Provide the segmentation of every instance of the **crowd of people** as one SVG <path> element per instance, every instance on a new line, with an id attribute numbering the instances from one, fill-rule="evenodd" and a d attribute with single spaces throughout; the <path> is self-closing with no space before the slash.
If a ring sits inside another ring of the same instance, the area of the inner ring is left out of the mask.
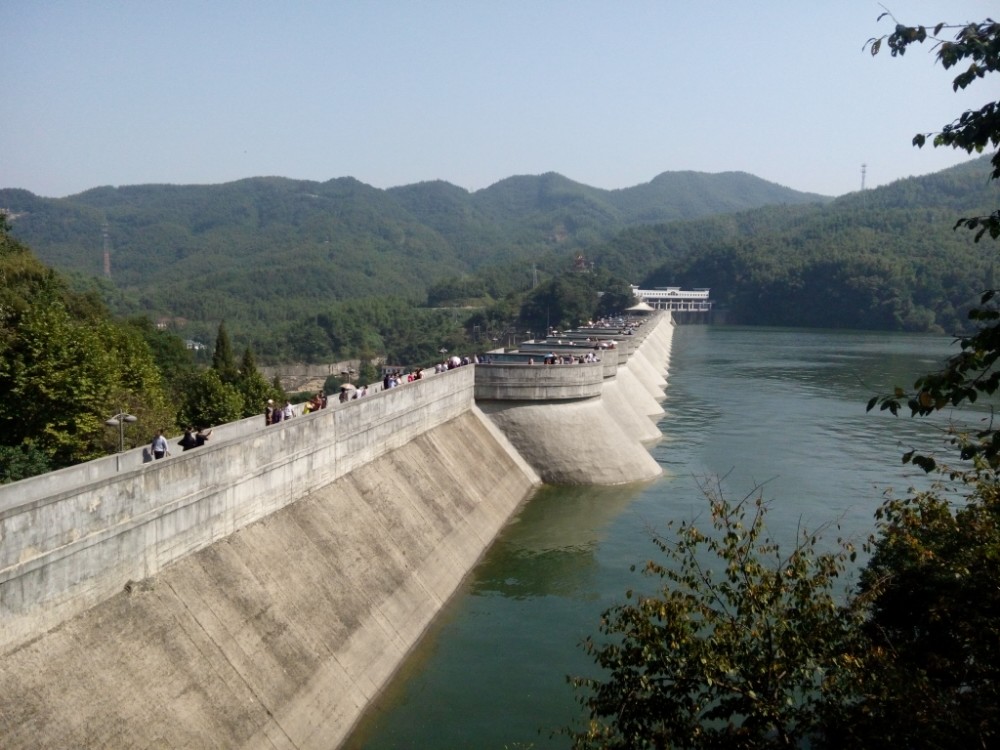
<path id="1" fill-rule="evenodd" d="M 600 358 L 592 351 L 588 351 L 585 355 L 561 354 L 556 354 L 550 351 L 543 359 L 543 364 L 548 365 L 577 364 L 599 362 Z M 531 365 L 535 364 L 534 357 L 528 357 L 528 364 Z"/>
<path id="2" fill-rule="evenodd" d="M 290 400 L 286 400 L 284 406 L 277 405 L 273 399 L 268 399 L 264 412 L 266 426 L 277 424 L 293 418 L 295 414 L 295 410 Z M 310 399 L 303 403 L 301 411 L 303 415 L 316 411 L 327 408 L 328 398 L 325 390 L 320 390 Z M 341 401 L 344 400 L 342 390 Z"/>
<path id="3" fill-rule="evenodd" d="M 633 335 L 641 323 L 637 321 L 620 317 L 614 318 L 600 318 L 596 321 L 588 321 L 588 325 L 580 327 L 583 329 L 590 328 L 619 328 L 618 334 L 623 335 Z"/>
<path id="4" fill-rule="evenodd" d="M 342 386 L 339 399 L 340 403 L 345 403 L 348 401 L 362 398 L 368 395 L 368 386 L 363 384 L 360 388 L 356 387 L 352 384 L 349 383 Z"/>
<path id="5" fill-rule="evenodd" d="M 265 424 L 268 426 L 273 424 L 277 424 L 287 419 L 290 419 L 295 416 L 294 409 L 290 400 L 286 400 L 285 406 L 276 405 L 273 399 L 268 399 L 265 409 Z M 323 404 L 325 407 L 325 393 L 321 398 Z"/>

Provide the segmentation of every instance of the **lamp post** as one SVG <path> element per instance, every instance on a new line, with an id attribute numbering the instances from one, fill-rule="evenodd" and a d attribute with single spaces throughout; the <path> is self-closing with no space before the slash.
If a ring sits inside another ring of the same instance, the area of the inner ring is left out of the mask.
<path id="1" fill-rule="evenodd" d="M 126 412 L 122 411 L 105 421 L 105 425 L 112 427 L 118 427 L 119 431 L 119 453 L 124 452 L 124 427 L 126 423 L 133 423 L 137 422 L 137 417 Z"/>

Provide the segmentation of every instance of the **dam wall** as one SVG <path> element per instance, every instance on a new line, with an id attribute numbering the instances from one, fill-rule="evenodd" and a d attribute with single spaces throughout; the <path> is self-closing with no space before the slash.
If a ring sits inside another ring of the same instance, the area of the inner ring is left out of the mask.
<path id="1" fill-rule="evenodd" d="M 55 482 L 46 476 L 5 486 L 0 506 L 0 652 L 46 630 L 118 592 L 128 581 L 152 577 L 168 564 L 229 535 L 412 440 L 416 436 L 469 411 L 473 404 L 474 367 L 445 372 L 413 387 L 397 388 L 265 428 L 262 417 L 244 421 L 227 441 L 224 429 L 202 448 L 113 473 L 102 471 L 96 480 L 44 495 Z"/>
<path id="2" fill-rule="evenodd" d="M 114 596 L 38 638 L 4 654 L 0 663 L 0 734 L 5 748 L 70 747 L 160 747 L 333 748 L 343 743 L 366 706 L 388 682 L 424 631 L 517 507 L 538 485 L 535 477 L 473 405 L 464 412 L 267 516 L 139 581 L 120 588 Z"/>
<path id="3" fill-rule="evenodd" d="M 532 367 L 536 381 L 507 389 L 485 366 L 463 367 L 265 428 L 261 416 L 218 428 L 207 446 L 152 463 L 120 456 L 74 488 L 43 478 L 7 485 L 0 492 L 0 730 L 4 747 L 162 747 L 333 748 L 343 743 L 365 708 L 385 685 L 504 524 L 542 480 L 534 465 L 559 467 L 551 476 L 578 484 L 580 465 L 610 465 L 601 484 L 655 477 L 660 468 L 637 442 L 638 414 L 616 375 L 626 370 L 628 351 L 622 348 L 616 373 L 609 375 L 610 357 L 596 366 Z M 542 429 L 541 455 L 524 456 L 502 411 L 530 413 L 523 430 Z M 669 348 L 670 317 L 661 317 L 646 325 L 631 350 Z M 632 413 L 612 419 L 601 396 L 611 387 Z M 575 453 L 545 455 L 544 445 L 578 446 Z M 475 401 L 479 387 L 493 388 L 481 402 Z M 638 383 L 627 389 L 652 398 Z M 629 446 L 621 456 L 612 445 Z"/>

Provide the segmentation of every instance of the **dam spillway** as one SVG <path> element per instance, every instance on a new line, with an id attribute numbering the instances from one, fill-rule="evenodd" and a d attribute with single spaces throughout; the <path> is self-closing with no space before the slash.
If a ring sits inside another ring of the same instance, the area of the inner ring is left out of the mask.
<path id="1" fill-rule="evenodd" d="M 123 746 L 335 747 L 343 741 L 367 704 L 382 689 L 503 525 L 539 484 L 548 455 L 525 455 L 489 412 L 497 398 L 477 400 L 488 368 L 466 367 L 266 429 L 261 421 L 225 426 L 232 437 L 170 460 L 144 465 L 119 456 L 114 474 L 99 467 L 74 468 L 73 477 L 91 477 L 70 488 L 56 476 L 0 488 L 0 731 L 5 747 Z M 600 411 L 609 362 L 589 371 L 579 365 L 532 369 L 542 381 L 533 409 L 587 408 L 588 437 L 600 445 L 606 429 L 627 430 Z M 648 322 L 641 346 L 661 353 L 671 331 L 668 317 Z M 532 398 L 522 391 L 509 402 L 529 406 Z M 582 380 L 577 393 L 559 379 Z M 562 435 L 580 436 L 564 420 Z"/>
<path id="2" fill-rule="evenodd" d="M 662 470 L 642 444 L 644 434 L 632 435 L 621 421 L 615 419 L 604 398 L 605 364 L 601 361 L 584 363 L 556 365 L 511 363 L 482 366 L 476 382 L 476 401 L 479 406 L 503 432 L 547 484 L 612 485 L 654 479 Z M 617 361 L 617 350 L 605 350 L 603 356 Z M 616 365 L 612 372 L 624 371 Z"/>

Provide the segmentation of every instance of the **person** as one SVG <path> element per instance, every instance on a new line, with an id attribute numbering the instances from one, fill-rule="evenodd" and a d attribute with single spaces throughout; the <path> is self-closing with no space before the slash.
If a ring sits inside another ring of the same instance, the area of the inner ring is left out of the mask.
<path id="1" fill-rule="evenodd" d="M 153 440 L 151 446 L 151 450 L 153 454 L 154 460 L 163 458 L 169 455 L 168 444 L 163 434 L 163 430 L 159 430 Z"/>
<path id="2" fill-rule="evenodd" d="M 205 430 L 204 428 L 200 428 L 195 436 L 195 447 L 200 447 L 204 445 L 208 440 L 212 433 L 212 429 Z"/>
<path id="3" fill-rule="evenodd" d="M 275 412 L 274 403 L 273 399 L 268 399 L 267 404 L 265 410 L 265 425 L 268 426 L 274 423 L 274 413 Z"/>
<path id="4" fill-rule="evenodd" d="M 192 426 L 186 427 L 184 435 L 179 442 L 179 444 L 185 452 L 186 451 L 195 447 L 196 447 L 196 440 Z"/>
<path id="5" fill-rule="evenodd" d="M 283 420 L 287 420 L 291 419 L 294 415 L 294 411 L 290 400 L 288 400 L 283 410 Z"/>
<path id="6" fill-rule="evenodd" d="M 282 421 L 283 413 L 282 409 L 276 406 L 272 410 L 271 424 L 278 424 Z"/>

